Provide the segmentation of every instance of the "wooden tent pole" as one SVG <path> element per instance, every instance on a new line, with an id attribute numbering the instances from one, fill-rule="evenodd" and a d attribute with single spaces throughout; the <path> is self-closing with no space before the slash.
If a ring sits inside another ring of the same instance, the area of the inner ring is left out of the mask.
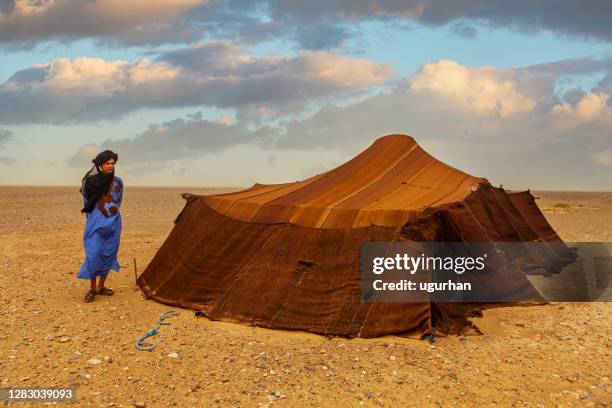
<path id="1" fill-rule="evenodd" d="M 134 270 L 135 282 L 137 282 L 137 277 L 138 279 L 137 272 L 137 268 L 136 259 L 135 257 L 133 258 Z"/>

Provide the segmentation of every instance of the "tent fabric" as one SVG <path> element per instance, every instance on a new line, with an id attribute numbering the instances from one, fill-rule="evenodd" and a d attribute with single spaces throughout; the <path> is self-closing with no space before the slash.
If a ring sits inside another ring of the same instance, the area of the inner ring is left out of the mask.
<path id="1" fill-rule="evenodd" d="M 201 310 L 208 318 L 272 328 L 300 330 L 329 335 L 368 337 L 407 333 L 461 333 L 472 327 L 468 317 L 481 314 L 484 304 L 417 302 L 361 302 L 360 248 L 362 241 L 465 242 L 562 242 L 546 221 L 529 192 L 513 193 L 494 187 L 485 179 L 471 176 L 437 160 L 427 153 L 408 135 L 389 135 L 376 140 L 367 150 L 337 168 L 300 182 L 272 185 L 256 184 L 248 189 L 234 193 L 202 196 L 186 194 L 186 205 L 175 221 L 174 229 L 137 281 L 144 293 L 156 300 L 170 305 Z M 490 277 L 509 279 L 517 292 L 528 293 L 534 290 L 524 277 L 505 271 L 508 275 Z"/>
<path id="2" fill-rule="evenodd" d="M 374 142 L 372 146 L 348 162 L 330 171 L 300 182 L 275 185 L 257 184 L 242 192 L 203 197 L 210 207 L 223 215 L 240 221 L 269 224 L 285 223 L 314 228 L 354 228 L 374 225 L 396 227 L 415 215 L 419 209 L 437 206 L 463 199 L 487 180 L 470 176 L 439 161 L 427 153 L 410 137 L 402 135 L 389 135 Z"/>

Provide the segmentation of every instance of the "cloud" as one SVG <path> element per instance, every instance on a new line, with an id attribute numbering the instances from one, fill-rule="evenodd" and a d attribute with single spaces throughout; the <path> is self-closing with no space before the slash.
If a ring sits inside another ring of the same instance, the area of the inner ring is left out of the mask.
<path id="1" fill-rule="evenodd" d="M 426 92 L 438 95 L 447 100 L 454 102 L 457 106 L 478 114 L 494 114 L 503 118 L 509 117 L 518 114 L 532 111 L 536 105 L 536 101 L 532 98 L 521 93 L 516 87 L 516 78 L 511 77 L 512 70 L 505 70 L 493 67 L 475 68 L 469 68 L 454 61 L 442 60 L 437 62 L 425 64 L 418 73 L 409 79 L 410 91 L 415 93 Z"/>
<path id="2" fill-rule="evenodd" d="M 279 139 L 278 146 L 283 148 L 336 147 L 343 145 L 348 135 L 356 142 L 387 133 L 411 133 L 433 137 L 449 137 L 465 140 L 509 140 L 530 142 L 573 137 L 577 134 L 602 139 L 612 125 L 608 94 L 594 90 L 569 93 L 567 100 L 556 92 L 556 85 L 567 73 L 575 73 L 580 61 L 560 61 L 556 63 L 513 68 L 481 67 L 467 67 L 455 61 L 442 60 L 424 64 L 419 70 L 392 89 L 343 107 L 328 105 L 306 120 L 295 120 L 287 124 L 284 136 Z M 585 59 L 580 69 L 582 74 L 597 72 L 608 69 L 609 60 L 596 61 Z"/>
<path id="3" fill-rule="evenodd" d="M 17 72 L 0 86 L 0 123 L 15 124 L 32 122 L 61 124 L 115 118 L 142 108 L 188 107 L 201 105 L 236 109 L 242 116 L 264 112 L 270 115 L 298 111 L 308 103 L 319 98 L 347 95 L 387 81 L 391 74 L 391 66 L 360 59 L 354 59 L 321 52 L 304 52 L 292 57 L 280 56 L 254 57 L 237 45 L 227 42 L 211 42 L 197 45 L 163 54 L 153 61 L 145 59 L 131 63 L 122 60 L 110 61 L 98 58 L 58 59 L 48 64 L 36 66 Z"/>
<path id="4" fill-rule="evenodd" d="M 612 69 L 610 73 L 609 71 L 602 79 L 599 83 L 598 86 L 599 89 L 610 90 L 608 91 L 612 92 Z"/>
<path id="5" fill-rule="evenodd" d="M 3 156 L 4 157 L 0 157 L 0 165 L 7 166 L 7 167 L 12 166 L 16 163 L 16 161 L 15 159 L 11 157 Z"/>
<path id="6" fill-rule="evenodd" d="M 0 42 L 8 46 L 28 46 L 51 40 L 67 41 L 85 38 L 92 38 L 122 45 L 175 43 L 187 43 L 203 39 L 227 39 L 248 44 L 277 39 L 292 41 L 301 49 L 322 50 L 340 47 L 347 39 L 359 34 L 359 23 L 371 21 L 395 21 L 415 23 L 433 27 L 449 26 L 456 35 L 473 37 L 480 26 L 508 28 L 521 32 L 530 33 L 546 30 L 569 37 L 607 41 L 612 40 L 612 7 L 607 0 L 587 0 L 579 2 L 518 0 L 511 2 L 500 0 L 483 2 L 479 0 L 456 1 L 452 0 L 336 0 L 332 1 L 272 0 L 147 0 L 15 0 L 0 3 Z"/>
<path id="7" fill-rule="evenodd" d="M 483 2 L 479 0 L 458 1 L 450 0 L 337 0 L 333 1 L 313 0 L 306 2 L 299 0 L 266 0 L 252 1 L 228 0 L 195 9 L 190 15 L 190 21 L 219 38 L 232 38 L 249 43 L 279 38 L 296 42 L 300 48 L 321 50 L 340 47 L 347 39 L 359 34 L 358 24 L 371 21 L 416 23 L 432 27 L 449 26 L 456 35 L 471 37 L 475 36 L 479 27 L 508 28 L 519 32 L 530 33 L 546 30 L 574 38 L 612 41 L 612 8 L 607 0 L 587 0 L 579 3 L 560 0 L 543 1 L 521 0 L 510 2 L 502 0 Z"/>
<path id="8" fill-rule="evenodd" d="M 258 144 L 265 143 L 275 133 L 272 129 L 265 127 L 255 131 L 248 130 L 242 126 L 205 120 L 201 116 L 196 114 L 186 119 L 181 118 L 159 124 L 150 125 L 148 129 L 132 137 L 117 139 L 108 139 L 98 144 L 90 143 L 82 145 L 75 153 L 67 159 L 67 164 L 73 167 L 83 167 L 91 164 L 91 159 L 101 150 L 111 149 L 119 154 L 119 161 L 123 167 L 129 168 L 132 172 L 155 171 L 165 168 L 173 161 L 221 151 L 242 144 Z"/>
<path id="9" fill-rule="evenodd" d="M 568 128 L 574 128 L 586 122 L 590 122 L 605 117 L 612 118 L 612 109 L 607 103 L 610 98 L 609 94 L 601 92 L 589 92 L 585 94 L 574 104 L 566 102 L 554 106 L 551 113 L 557 121 L 557 125 Z"/>
<path id="10" fill-rule="evenodd" d="M 612 166 L 612 149 L 608 149 L 610 150 L 604 150 L 600 152 L 594 154 L 593 157 L 595 163 L 605 166 Z"/>
<path id="11" fill-rule="evenodd" d="M 104 150 L 100 148 L 97 144 L 93 143 L 88 143 L 83 145 L 78 148 L 77 152 L 67 159 L 66 163 L 70 166 L 75 167 L 93 167 L 92 161 L 96 156 L 96 155 Z"/>
<path id="12" fill-rule="evenodd" d="M 519 0 L 511 2 L 501 0 L 484 2 L 477 0 L 459 1 L 449 0 L 409 0 L 405 1 L 389 0 L 344 0 L 332 1 L 314 0 L 307 2 L 296 0 L 266 2 L 271 10 L 271 15 L 278 19 L 290 17 L 299 18 L 305 21 L 319 21 L 325 19 L 332 21 L 341 19 L 345 21 L 383 20 L 394 19 L 415 21 L 426 25 L 439 26 L 455 23 L 475 22 L 494 27 L 506 27 L 529 33 L 544 29 L 567 35 L 608 41 L 612 40 L 612 8 L 607 0 L 589 0 L 578 3 L 559 0 L 545 1 Z"/>
<path id="13" fill-rule="evenodd" d="M 27 70 L 27 75 L 19 71 L 0 86 L 0 123 L 61 123 L 94 120 L 121 116 L 140 107 L 171 106 L 177 102 L 190 86 L 188 78 L 183 79 L 178 68 L 146 60 L 130 63 L 123 61 L 107 61 L 97 58 L 82 57 L 73 60 L 65 59 L 58 59 L 47 65 L 36 66 Z"/>
<path id="14" fill-rule="evenodd" d="M 11 140 L 14 134 L 13 132 L 8 130 L 2 129 L 0 129 L 0 148 L 4 146 L 9 140 Z"/>
<path id="15" fill-rule="evenodd" d="M 125 44 L 162 43 L 191 41 L 201 36 L 193 27 L 180 26 L 180 17 L 185 13 L 207 2 L 203 0 L 38 0 L 13 0 L 0 9 L 0 43 L 21 47 L 31 46 L 36 43 L 53 39 L 64 41 L 85 38 L 95 38 L 119 41 Z"/>
<path id="16" fill-rule="evenodd" d="M 442 60 L 430 62 L 392 88 L 371 96 L 363 96 L 350 105 L 327 104 L 310 117 L 273 122 L 257 130 L 250 124 L 222 116 L 215 121 L 205 119 L 199 112 L 180 119 L 156 124 L 133 136 L 82 146 L 68 161 L 74 166 L 84 166 L 99 150 L 110 148 L 119 152 L 122 166 L 130 176 L 172 174 L 176 177 L 188 177 L 185 169 L 199 157 L 209 157 L 223 151 L 244 149 L 264 152 L 263 160 L 271 167 L 270 154 L 279 160 L 299 151 L 315 155 L 308 162 L 311 169 L 330 168 L 329 159 L 321 153 L 333 152 L 341 162 L 365 148 L 374 138 L 391 133 L 411 134 L 429 151 L 441 160 L 474 175 L 488 177 L 491 182 L 513 188 L 570 189 L 610 189 L 609 169 L 612 158 L 612 139 L 608 136 L 612 125 L 608 94 L 600 90 L 598 82 L 592 89 L 560 89 L 557 83 L 579 66 L 583 75 L 607 69 L 607 61 L 567 61 L 516 68 L 468 67 L 454 61 Z M 200 61 L 192 65 L 182 62 L 182 69 L 196 69 L 211 62 Z M 232 72 L 240 72 L 243 62 L 238 61 Z M 335 74 L 325 74 L 331 81 L 336 81 Z"/>
<path id="17" fill-rule="evenodd" d="M 430 62 L 392 88 L 368 97 L 364 96 L 349 106 L 325 105 L 310 117 L 283 120 L 281 125 L 269 125 L 253 132 L 246 121 L 237 121 L 234 115 L 222 115 L 216 123 L 204 119 L 201 113 L 190 115 L 186 118 L 154 125 L 135 137 L 106 142 L 99 148 L 117 146 L 129 153 L 129 161 L 135 163 L 166 160 L 223 149 L 244 144 L 258 144 L 270 149 L 346 149 L 385 133 L 407 133 L 425 137 L 484 143 L 538 145 L 582 139 L 587 147 L 604 149 L 610 143 L 606 137 L 612 125 L 612 108 L 608 107 L 609 94 L 601 91 L 573 89 L 561 95 L 556 93 L 556 83 L 568 73 L 573 73 L 580 67 L 580 73 L 597 72 L 607 69 L 609 61 L 585 59 L 582 63 L 574 60 L 516 68 L 468 67 L 450 59 Z M 349 87 L 377 81 L 377 75 L 367 72 L 370 63 L 339 59 L 325 55 L 315 60 L 308 59 L 310 54 L 289 59 L 283 58 L 257 59 L 220 48 L 228 55 L 204 49 L 202 53 L 179 52 L 166 54 L 155 62 L 194 72 L 204 69 L 213 77 L 220 75 L 243 77 L 248 72 L 257 77 L 265 76 L 272 72 L 290 72 L 297 77 Z M 93 157 L 93 151 L 88 150 L 80 156 Z M 354 69 L 363 63 L 364 69 Z M 70 160 L 76 163 L 77 155 Z"/>
<path id="18" fill-rule="evenodd" d="M 452 164 L 477 174 L 488 174 L 490 169 L 504 182 L 517 182 L 517 168 L 532 171 L 541 185 L 554 185 L 560 177 L 571 186 L 581 186 L 591 173 L 594 189 L 605 179 L 595 162 L 608 161 L 607 154 L 597 152 L 612 151 L 609 130 L 612 126 L 612 117 L 607 103 L 609 95 L 594 89 L 581 92 L 571 92 L 568 98 L 555 92 L 557 82 L 566 74 L 560 67 L 566 67 L 568 73 L 579 64 L 565 62 L 514 68 L 468 67 L 454 61 L 442 60 L 428 63 L 395 87 L 368 97 L 363 97 L 348 106 L 326 105 L 308 118 L 297 118 L 254 131 L 243 122 L 234 122 L 232 118 L 222 117 L 216 122 L 207 121 L 199 114 L 152 126 L 134 137 L 106 141 L 99 147 L 117 149 L 130 165 L 149 172 L 151 166 L 170 166 L 173 161 L 212 153 L 242 145 L 256 145 L 279 156 L 285 151 L 335 150 L 354 154 L 378 136 L 391 133 L 411 134 L 455 160 Z M 591 72 L 600 72 L 608 61 L 600 61 L 599 65 L 585 59 L 583 66 L 591 64 Z M 332 81 L 337 81 L 335 71 L 322 75 Z M 200 61 L 190 69 L 209 63 Z M 344 81 L 352 82 L 349 76 L 341 75 Z M 312 163 L 313 169 L 325 163 Z M 309 66 L 308 71 L 319 72 Z M 560 171 L 558 163 L 564 163 Z"/>
<path id="19" fill-rule="evenodd" d="M 475 38 L 477 33 L 477 28 L 472 24 L 463 21 L 455 23 L 450 26 L 451 32 L 459 36 L 467 38 Z"/>
<path id="20" fill-rule="evenodd" d="M 412 135 L 440 159 L 472 174 L 492 177 L 491 181 L 514 187 L 612 189 L 606 168 L 595 163 L 607 165 L 612 147 L 610 136 L 612 117 L 608 94 L 596 88 L 580 92 L 572 92 L 569 99 L 558 93 L 556 84 L 567 74 L 560 67 L 570 67 L 569 72 L 578 64 L 564 62 L 515 68 L 467 67 L 456 62 L 443 60 L 426 64 L 396 87 L 345 106 L 327 105 L 306 120 L 293 120 L 286 125 L 273 146 L 279 150 L 308 149 L 335 150 L 356 153 L 375 138 L 386 134 L 401 133 Z M 601 65 L 591 64 L 591 72 L 601 72 L 609 61 L 601 61 Z"/>
<path id="21" fill-rule="evenodd" d="M 441 69 L 439 61 L 426 64 L 401 84 L 389 90 L 345 106 L 327 105 L 309 118 L 289 122 L 275 142 L 274 149 L 290 151 L 296 149 L 327 151 L 332 150 L 343 151 L 349 157 L 365 147 L 376 137 L 393 133 L 411 134 L 429 151 L 442 160 L 471 174 L 488 177 L 494 183 L 501 183 L 512 188 L 568 189 L 588 189 L 609 190 L 612 186 L 607 166 L 596 165 L 594 159 L 604 160 L 604 156 L 592 156 L 597 152 L 612 150 L 610 131 L 612 124 L 608 94 L 594 89 L 583 91 L 581 95 L 568 101 L 557 90 L 557 84 L 566 74 L 556 65 L 550 65 L 550 71 L 538 66 L 513 68 L 467 67 L 457 63 L 449 64 L 453 73 L 464 73 L 448 78 L 446 69 Z M 557 106 L 565 107 L 564 115 L 560 115 Z M 530 101 L 522 107 L 515 101 Z M 601 69 L 593 65 L 593 73 Z"/>
<path id="22" fill-rule="evenodd" d="M 338 0 L 332 1 L 314 0 L 306 2 L 299 0 L 267 0 L 251 1 L 229 0 L 212 3 L 192 11 L 184 23 L 201 29 L 210 38 L 230 38 L 235 41 L 251 44 L 265 41 L 281 39 L 292 42 L 300 49 L 324 50 L 342 47 L 348 40 L 360 35 L 360 24 L 366 22 L 399 22 L 405 27 L 412 27 L 416 24 L 434 27 L 449 26 L 452 33 L 465 37 L 475 37 L 480 27 L 505 28 L 529 34 L 543 29 L 569 37 L 591 40 L 612 41 L 612 9 L 606 0 L 589 0 L 579 3 L 567 2 L 563 0 L 541 1 L 521 0 L 510 2 L 501 0 L 484 2 L 477 0 L 460 1 L 448 0 Z"/>
<path id="23" fill-rule="evenodd" d="M 366 60 L 346 57 L 339 55 L 322 52 L 305 51 L 294 57 L 274 56 L 254 57 L 246 53 L 245 49 L 237 44 L 225 41 L 217 41 L 196 45 L 160 55 L 157 59 L 179 66 L 192 72 L 203 72 L 215 77 L 224 77 L 235 76 L 239 78 L 252 76 L 261 78 L 269 76 L 282 81 L 285 77 L 295 82 L 294 87 L 303 79 L 317 82 L 326 87 L 352 88 L 356 87 L 360 88 L 381 84 L 389 78 L 392 68 L 387 64 L 381 64 Z"/>

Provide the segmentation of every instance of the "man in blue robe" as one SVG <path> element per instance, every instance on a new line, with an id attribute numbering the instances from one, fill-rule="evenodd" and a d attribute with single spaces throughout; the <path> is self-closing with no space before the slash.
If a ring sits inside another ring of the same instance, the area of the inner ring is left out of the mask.
<path id="1" fill-rule="evenodd" d="M 115 165 L 118 159 L 118 155 L 109 149 L 97 155 L 92 161 L 94 165 L 85 175 L 82 180 L 81 192 L 84 199 L 84 208 L 80 211 L 86 214 L 86 221 L 83 239 L 86 257 L 76 278 L 90 280 L 90 289 L 85 296 L 85 301 L 92 302 L 97 294 L 109 296 L 115 293 L 112 289 L 105 287 L 105 281 L 111 269 L 119 272 L 120 266 L 117 260 L 122 224 L 120 209 L 123 191 L 123 180 L 114 174 Z"/>

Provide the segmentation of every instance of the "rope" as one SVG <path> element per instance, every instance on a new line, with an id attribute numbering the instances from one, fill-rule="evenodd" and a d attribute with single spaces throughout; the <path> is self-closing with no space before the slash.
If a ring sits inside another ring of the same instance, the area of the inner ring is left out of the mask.
<path id="1" fill-rule="evenodd" d="M 159 330 L 162 325 L 170 325 L 170 322 L 164 322 L 165 319 L 171 317 L 178 316 L 180 312 L 174 311 L 169 311 L 160 315 L 157 326 L 146 333 L 140 338 L 136 341 L 135 345 L 138 350 L 143 351 L 149 351 L 153 350 L 157 344 L 150 342 L 143 341 L 149 337 L 157 335 Z"/>

